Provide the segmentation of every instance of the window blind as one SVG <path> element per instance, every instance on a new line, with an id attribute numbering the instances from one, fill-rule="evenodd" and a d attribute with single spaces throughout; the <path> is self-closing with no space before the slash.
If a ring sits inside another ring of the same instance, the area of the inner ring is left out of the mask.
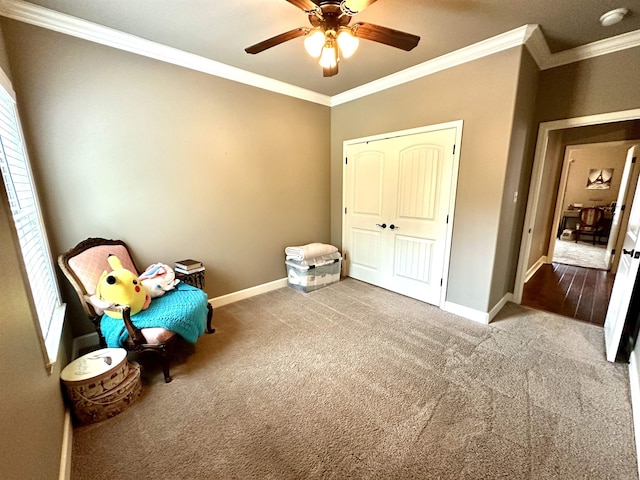
<path id="1" fill-rule="evenodd" d="M 59 328 L 52 328 L 56 311 L 61 304 L 59 292 L 34 184 L 19 122 L 15 101 L 5 87 L 0 86 L 0 167 L 18 237 L 24 263 L 43 338 L 46 343 L 52 331 L 59 331 Z"/>

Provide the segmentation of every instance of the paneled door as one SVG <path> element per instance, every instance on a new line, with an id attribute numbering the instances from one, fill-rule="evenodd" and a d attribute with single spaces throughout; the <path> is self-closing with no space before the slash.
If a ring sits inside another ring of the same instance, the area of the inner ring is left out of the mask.
<path id="1" fill-rule="evenodd" d="M 623 243 L 619 264 L 610 298 L 604 327 L 606 354 L 607 360 L 615 362 L 623 335 L 623 330 L 629 309 L 631 298 L 638 275 L 640 264 L 640 182 L 637 182 Z"/>
<path id="2" fill-rule="evenodd" d="M 631 196 L 635 191 L 635 187 L 638 181 L 638 170 L 639 166 L 636 160 L 638 155 L 639 146 L 633 146 L 628 150 L 615 208 L 614 212 L 605 254 L 605 263 L 612 273 L 616 273 L 618 266 L 615 261 L 615 257 L 621 257 L 618 255 L 614 256 L 613 252 L 617 249 L 621 248 L 623 241 L 619 241 L 620 228 L 625 228 L 629 210 L 625 204 L 631 204 Z"/>
<path id="3" fill-rule="evenodd" d="M 359 143 L 349 144 L 346 149 L 344 241 L 343 250 L 346 255 L 347 274 L 352 277 L 436 305 L 441 305 L 444 274 L 448 264 L 448 248 L 447 233 L 453 184 L 455 143 L 457 136 L 457 127 Z"/>

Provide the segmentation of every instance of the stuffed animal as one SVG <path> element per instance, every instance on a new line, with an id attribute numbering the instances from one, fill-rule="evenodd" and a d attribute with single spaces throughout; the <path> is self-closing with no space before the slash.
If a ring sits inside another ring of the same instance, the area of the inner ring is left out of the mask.
<path id="1" fill-rule="evenodd" d="M 175 288 L 175 286 L 181 281 L 175 278 L 175 273 L 172 268 L 165 264 L 159 263 L 150 265 L 140 276 L 139 279 L 152 299 L 162 296 L 165 292 Z"/>
<path id="2" fill-rule="evenodd" d="M 109 255 L 108 262 L 113 271 L 110 272 L 104 271 L 100 278 L 96 287 L 96 296 L 99 300 L 107 304 L 130 305 L 130 315 L 132 316 L 148 307 L 151 299 L 146 290 L 141 284 L 136 274 L 124 268 L 118 257 L 114 255 Z M 120 318 L 123 316 L 117 312 L 105 311 L 105 314 L 115 318 Z"/>

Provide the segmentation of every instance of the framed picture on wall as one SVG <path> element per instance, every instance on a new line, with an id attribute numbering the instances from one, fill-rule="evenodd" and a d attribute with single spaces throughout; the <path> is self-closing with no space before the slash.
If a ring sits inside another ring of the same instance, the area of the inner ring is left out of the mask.
<path id="1" fill-rule="evenodd" d="M 611 186 L 611 181 L 613 174 L 614 168 L 606 168 L 604 169 L 590 169 L 586 185 L 586 189 L 609 189 Z"/>

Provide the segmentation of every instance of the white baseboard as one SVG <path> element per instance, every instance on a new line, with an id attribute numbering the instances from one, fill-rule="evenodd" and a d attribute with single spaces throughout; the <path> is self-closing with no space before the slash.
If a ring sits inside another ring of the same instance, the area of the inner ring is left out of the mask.
<path id="1" fill-rule="evenodd" d="M 534 264 L 534 265 L 529 268 L 525 274 L 524 283 L 528 282 L 541 266 L 547 263 L 547 256 L 541 256 Z"/>
<path id="2" fill-rule="evenodd" d="M 513 300 L 513 293 L 508 293 L 493 307 L 495 308 L 491 309 L 488 315 L 488 322 L 491 322 L 504 306 L 505 306 L 507 302 L 512 302 Z"/>
<path id="3" fill-rule="evenodd" d="M 483 312 L 467 307 L 450 302 L 445 302 L 443 310 L 479 323 L 485 324 L 489 324 L 489 315 L 487 312 Z"/>
<path id="4" fill-rule="evenodd" d="M 513 300 L 513 293 L 507 293 L 491 310 L 490 312 L 484 312 L 460 305 L 450 302 L 445 302 L 443 310 L 482 324 L 489 324 L 492 319 L 496 316 L 506 303 Z"/>
<path id="5" fill-rule="evenodd" d="M 636 452 L 640 452 L 640 378 L 638 378 L 638 360 L 634 351 L 630 354 L 629 373 L 630 389 L 634 429 L 636 448 Z M 640 455 L 637 455 L 638 467 L 638 471 L 640 475 Z"/>
<path id="6" fill-rule="evenodd" d="M 61 453 L 60 463 L 59 480 L 71 480 L 71 474 L 72 447 L 73 439 L 73 429 L 70 410 L 66 408 L 63 427 L 63 435 Z"/>
<path id="7" fill-rule="evenodd" d="M 271 291 L 286 287 L 288 284 L 288 278 L 284 278 L 264 284 L 252 287 L 236 292 L 210 299 L 209 302 L 213 308 L 219 307 L 245 299 Z"/>

